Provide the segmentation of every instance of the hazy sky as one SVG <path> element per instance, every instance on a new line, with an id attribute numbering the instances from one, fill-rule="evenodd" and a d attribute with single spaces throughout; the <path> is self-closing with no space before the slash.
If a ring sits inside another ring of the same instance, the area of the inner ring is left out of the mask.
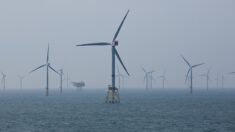
<path id="1" fill-rule="evenodd" d="M 0 70 L 7 74 L 6 87 L 11 88 L 19 88 L 19 81 L 15 74 L 25 74 L 46 62 L 46 56 L 47 44 L 50 43 L 50 61 L 52 66 L 56 69 L 64 68 L 64 72 L 69 72 L 70 78 L 74 81 L 84 80 L 89 88 L 101 88 L 106 89 L 107 85 L 111 83 L 111 50 L 109 46 L 105 47 L 76 47 L 75 44 L 104 41 L 111 42 L 112 38 L 125 14 L 129 8 L 130 12 L 118 37 L 119 43 L 117 49 L 132 77 L 125 79 L 125 85 L 129 88 L 144 87 L 143 78 L 144 74 L 139 67 L 142 66 L 149 70 L 154 69 L 156 81 L 153 87 L 161 87 L 161 82 L 157 78 L 165 69 L 167 78 L 166 87 L 187 87 L 184 83 L 185 75 L 188 69 L 184 61 L 180 57 L 181 53 L 193 64 L 205 62 L 206 64 L 194 70 L 194 83 L 196 87 L 203 87 L 206 81 L 198 75 L 206 72 L 209 67 L 213 67 L 211 77 L 213 80 L 217 74 L 220 76 L 225 73 L 225 86 L 229 87 L 234 86 L 235 75 L 233 76 L 226 74 L 231 71 L 235 71 L 235 62 L 234 58 L 235 52 L 235 1 L 233 0 L 119 0 L 24 0 L 2 0 L 0 6 Z M 30 89 L 40 89 L 45 88 L 45 68 L 39 70 L 27 77 L 24 81 L 24 87 Z M 50 86 L 55 90 L 59 85 L 59 76 L 50 71 Z M 211 85 L 216 85 L 214 80 Z M 124 69 L 120 70 L 124 75 Z"/>

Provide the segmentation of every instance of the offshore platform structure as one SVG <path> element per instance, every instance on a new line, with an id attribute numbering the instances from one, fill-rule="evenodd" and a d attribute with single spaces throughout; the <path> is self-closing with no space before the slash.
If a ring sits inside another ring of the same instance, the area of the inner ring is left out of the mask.
<path id="1" fill-rule="evenodd" d="M 75 86 L 77 89 L 77 91 L 81 91 L 84 86 L 85 86 L 85 82 L 81 81 L 82 82 L 72 82 L 73 86 Z"/>
<path id="2" fill-rule="evenodd" d="M 126 18 L 129 12 L 129 10 L 128 10 L 120 25 L 117 30 L 115 34 L 111 43 L 107 42 L 90 43 L 86 44 L 80 44 L 76 46 L 104 46 L 111 45 L 112 57 L 112 76 L 111 74 L 112 81 L 112 85 L 110 85 L 109 84 L 108 89 L 105 102 L 108 103 L 120 103 L 119 92 L 118 88 L 116 88 L 115 83 L 115 56 L 116 56 L 121 64 L 128 75 L 129 75 L 129 74 L 120 57 L 118 52 L 116 48 L 117 45 L 118 47 L 118 41 L 116 40 L 119 33 Z"/>

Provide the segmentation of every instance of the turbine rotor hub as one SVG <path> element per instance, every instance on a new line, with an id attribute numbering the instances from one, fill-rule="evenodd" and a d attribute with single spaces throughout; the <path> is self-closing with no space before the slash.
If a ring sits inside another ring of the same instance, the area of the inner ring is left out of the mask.
<path id="1" fill-rule="evenodd" d="M 118 40 L 117 42 L 116 40 L 112 42 L 112 46 L 118 46 Z"/>

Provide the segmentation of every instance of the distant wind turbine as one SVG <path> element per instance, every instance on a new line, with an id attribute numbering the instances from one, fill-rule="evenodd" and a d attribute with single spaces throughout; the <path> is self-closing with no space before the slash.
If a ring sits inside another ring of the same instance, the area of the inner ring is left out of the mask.
<path id="1" fill-rule="evenodd" d="M 217 73 L 217 77 L 215 79 L 216 83 L 216 87 L 219 88 L 219 75 Z"/>
<path id="2" fill-rule="evenodd" d="M 204 64 L 205 63 L 196 64 L 198 65 L 194 65 L 190 66 L 192 65 L 184 58 L 185 57 L 181 55 L 182 58 L 186 63 L 189 67 L 189 69 L 187 73 L 185 82 L 186 82 L 189 76 L 189 72 L 190 74 L 190 92 L 192 95 L 193 83 L 193 68 L 197 67 Z"/>
<path id="3" fill-rule="evenodd" d="M 230 72 L 227 74 L 234 75 L 235 73 L 235 72 Z"/>
<path id="4" fill-rule="evenodd" d="M 70 76 L 69 78 L 69 73 L 67 71 L 66 79 L 65 77 L 67 88 L 68 90 L 69 87 L 69 81 L 71 81 Z"/>
<path id="5" fill-rule="evenodd" d="M 120 71 L 118 67 L 118 64 L 117 66 L 117 70 L 118 74 L 116 76 L 118 79 L 118 84 L 119 90 L 120 92 L 121 84 L 122 82 L 122 89 L 124 86 L 124 79 L 126 76 L 120 73 Z"/>
<path id="6" fill-rule="evenodd" d="M 20 87 L 22 90 L 23 80 L 26 76 L 17 75 L 17 76 L 19 79 L 20 85 Z"/>
<path id="7" fill-rule="evenodd" d="M 111 46 L 112 58 L 112 73 L 111 77 L 112 79 L 112 83 L 111 87 L 108 88 L 107 96 L 106 97 L 106 101 L 104 102 L 109 103 L 107 102 L 112 103 L 118 103 L 120 102 L 118 89 L 116 88 L 115 83 L 115 56 L 116 56 L 121 64 L 128 75 L 129 75 L 129 74 L 121 59 L 117 50 L 116 47 L 118 45 L 118 41 L 116 40 L 120 31 L 127 16 L 129 12 L 129 10 L 128 10 L 120 25 L 117 30 L 113 38 L 111 43 L 107 42 L 92 43 L 84 44 L 80 44 L 76 46 L 107 46 L 107 45 Z"/>
<path id="8" fill-rule="evenodd" d="M 165 88 L 165 81 L 166 79 L 165 74 L 165 70 L 162 75 L 158 77 L 161 78 L 162 78 L 162 88 Z"/>
<path id="9" fill-rule="evenodd" d="M 224 88 L 224 81 L 225 77 L 224 79 L 224 74 L 221 75 L 221 79 L 217 73 L 217 77 L 215 79 L 217 87 L 218 89 L 219 87 L 219 83 L 221 83 L 221 88 Z"/>
<path id="10" fill-rule="evenodd" d="M 2 71 L 1 75 L 2 73 L 2 77 L 3 89 L 5 92 L 5 87 L 6 77 L 6 73 L 5 75 Z"/>
<path id="11" fill-rule="evenodd" d="M 145 81 L 146 85 L 146 91 L 150 90 L 149 89 L 149 82 L 150 84 L 150 89 L 152 89 L 152 82 L 154 79 L 152 74 L 154 74 L 152 73 L 156 71 L 152 70 L 148 72 L 145 68 L 141 67 L 145 74 L 144 79 L 146 82 Z M 150 83 L 149 81 L 150 78 Z"/>
<path id="12" fill-rule="evenodd" d="M 147 71 L 142 67 L 142 69 L 144 72 L 145 73 L 144 78 L 146 85 L 146 91 L 148 91 L 148 87 L 149 81 L 148 83 L 149 79 L 149 75 Z"/>
<path id="13" fill-rule="evenodd" d="M 63 69 L 61 69 L 59 70 L 60 80 L 60 93 L 62 93 L 63 85 L 63 76 L 64 72 L 63 74 Z"/>
<path id="14" fill-rule="evenodd" d="M 152 91 L 152 81 L 154 80 L 153 76 L 153 72 L 156 72 L 153 70 L 149 72 L 148 72 L 150 79 L 150 87 Z"/>
<path id="15" fill-rule="evenodd" d="M 206 84 L 207 92 L 209 88 L 210 74 L 210 69 L 208 69 L 206 74 L 201 74 L 201 76 L 206 77 Z"/>
<path id="16" fill-rule="evenodd" d="M 48 43 L 47 57 L 46 64 L 44 64 L 33 70 L 28 73 L 30 74 L 39 69 L 43 67 L 46 67 L 46 96 L 50 95 L 49 94 L 49 69 L 50 69 L 59 75 L 60 75 L 56 70 L 52 68 L 49 62 L 49 45 Z"/>

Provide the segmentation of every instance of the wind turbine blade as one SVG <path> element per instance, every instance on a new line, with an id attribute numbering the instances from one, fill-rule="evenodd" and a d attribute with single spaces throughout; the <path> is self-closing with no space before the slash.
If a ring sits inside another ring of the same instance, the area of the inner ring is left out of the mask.
<path id="1" fill-rule="evenodd" d="M 192 68 L 194 68 L 201 65 L 206 64 L 204 63 L 199 63 L 201 64 L 193 65 Z"/>
<path id="2" fill-rule="evenodd" d="M 60 69 L 56 71 L 59 72 L 59 75 L 64 75 L 63 69 Z"/>
<path id="3" fill-rule="evenodd" d="M 29 72 L 29 74 L 47 65 L 45 64 L 43 65 L 42 65 L 35 69 Z"/>
<path id="4" fill-rule="evenodd" d="M 228 74 L 235 74 L 235 72 L 231 72 Z"/>
<path id="5" fill-rule="evenodd" d="M 104 42 L 99 42 L 98 43 L 94 43 L 80 44 L 75 46 L 101 46 L 112 45 L 110 43 Z"/>
<path id="6" fill-rule="evenodd" d="M 146 74 L 147 72 L 142 66 L 141 68 Z"/>
<path id="7" fill-rule="evenodd" d="M 181 56 L 186 63 L 187 63 L 189 67 L 191 67 L 190 63 L 187 61 L 183 55 L 181 55 Z"/>
<path id="8" fill-rule="evenodd" d="M 49 44 L 48 44 L 47 57 L 47 63 L 49 60 Z"/>
<path id="9" fill-rule="evenodd" d="M 117 48 L 114 48 L 115 54 L 119 60 L 124 69 L 128 75 L 129 77 L 130 75 L 127 70 L 122 61 L 116 49 Z"/>
<path id="10" fill-rule="evenodd" d="M 49 65 L 49 68 L 59 75 L 61 74 L 59 73 Z"/>
<path id="11" fill-rule="evenodd" d="M 188 76 L 191 70 L 192 70 L 191 67 L 188 71 L 186 76 L 185 83 L 187 82 Z"/>
<path id="12" fill-rule="evenodd" d="M 126 18 L 129 12 L 129 10 L 128 10 L 120 25 L 119 26 L 119 27 L 116 32 L 113 38 L 113 41 L 115 41 L 121 29 Z"/>

